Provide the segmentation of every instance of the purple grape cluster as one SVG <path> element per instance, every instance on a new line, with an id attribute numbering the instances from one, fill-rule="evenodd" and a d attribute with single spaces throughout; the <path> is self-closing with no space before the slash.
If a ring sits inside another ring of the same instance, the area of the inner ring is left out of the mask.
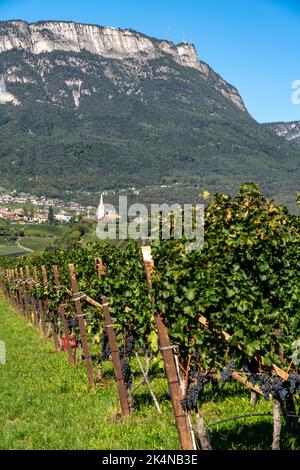
<path id="1" fill-rule="evenodd" d="M 221 374 L 222 380 L 223 382 L 227 382 L 231 379 L 233 371 L 236 365 L 236 364 L 235 360 L 231 360 L 227 368 L 223 370 Z"/>
<path id="2" fill-rule="evenodd" d="M 101 347 L 101 351 L 99 357 L 99 362 L 103 361 L 104 360 L 109 360 L 111 352 L 108 343 L 108 336 L 106 331 L 104 330 L 101 334 L 100 339 Z"/>
<path id="3" fill-rule="evenodd" d="M 122 360 L 121 358 L 121 369 L 124 381 L 127 389 L 130 390 L 132 385 L 132 373 L 129 361 L 128 360 L 123 358 Z"/>
<path id="4" fill-rule="evenodd" d="M 74 331 L 78 326 L 78 321 L 77 317 L 72 317 L 74 318 L 68 318 L 67 321 L 68 328 L 72 331 Z"/>
<path id="5" fill-rule="evenodd" d="M 131 335 L 124 341 L 122 351 L 122 355 L 128 357 L 132 357 L 134 353 L 134 348 L 137 337 L 133 335 Z"/>
<path id="6" fill-rule="evenodd" d="M 275 399 L 282 401 L 286 401 L 289 395 L 289 391 L 283 384 L 280 379 L 276 376 L 273 378 L 272 385 L 272 394 Z"/>
<path id="7" fill-rule="evenodd" d="M 181 403 L 184 409 L 188 411 L 193 411 L 193 410 L 197 411 L 198 407 L 198 403 L 200 395 L 204 388 L 210 382 L 210 378 L 207 374 L 203 374 L 198 371 L 189 377 L 193 380 L 189 385 L 185 398 L 183 399 Z"/>
<path id="8" fill-rule="evenodd" d="M 270 395 L 272 392 L 272 386 L 270 378 L 268 375 L 268 374 L 263 373 L 265 374 L 258 374 L 257 377 L 257 383 L 259 386 L 261 390 L 266 401 L 269 401 L 270 397 Z"/>
<path id="9" fill-rule="evenodd" d="M 198 407 L 198 401 L 200 393 L 202 389 L 201 385 L 195 384 L 190 384 L 190 386 L 189 386 L 185 397 L 182 401 L 182 407 L 188 411 L 193 411 L 193 410 L 197 411 Z"/>
<path id="10" fill-rule="evenodd" d="M 289 374 L 288 384 L 290 393 L 292 394 L 299 393 L 300 391 L 300 376 L 295 372 L 293 372 Z"/>
<path id="11" fill-rule="evenodd" d="M 198 372 L 200 360 L 201 358 L 201 354 L 198 352 L 197 352 L 193 354 L 190 369 L 190 375 L 192 378 L 196 376 Z"/>
<path id="12" fill-rule="evenodd" d="M 300 390 L 300 378 L 296 373 L 291 373 L 288 381 L 282 382 L 279 377 L 275 376 L 272 377 L 266 373 L 252 373 L 248 378 L 249 382 L 254 385 L 258 385 L 261 390 L 266 401 L 270 401 L 270 394 L 275 399 L 283 402 L 287 400 L 289 396 L 296 392 L 298 390 Z"/>

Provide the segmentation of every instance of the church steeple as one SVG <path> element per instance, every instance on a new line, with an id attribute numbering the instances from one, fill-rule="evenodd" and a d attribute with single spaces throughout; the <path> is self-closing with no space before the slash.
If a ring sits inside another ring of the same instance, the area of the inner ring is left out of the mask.
<path id="1" fill-rule="evenodd" d="M 105 215 L 105 206 L 103 200 L 103 194 L 102 192 L 99 205 L 96 212 L 98 220 L 99 222 Z"/>

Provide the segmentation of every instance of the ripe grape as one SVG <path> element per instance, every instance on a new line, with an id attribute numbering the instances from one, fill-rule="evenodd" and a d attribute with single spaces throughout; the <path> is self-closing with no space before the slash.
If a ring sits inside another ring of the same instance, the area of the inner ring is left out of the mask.
<path id="1" fill-rule="evenodd" d="M 257 383 L 257 379 L 255 374 L 251 374 L 248 378 L 248 380 L 252 385 L 256 385 Z"/>
<path id="2" fill-rule="evenodd" d="M 105 330 L 101 334 L 100 338 L 101 348 L 101 352 L 99 356 L 99 362 L 101 362 L 103 360 L 109 360 L 111 352 L 108 343 L 108 336 Z"/>
<path id="3" fill-rule="evenodd" d="M 293 372 L 291 374 L 290 372 L 288 384 L 289 384 L 289 390 L 291 394 L 293 394 L 299 391 L 300 391 L 300 377 L 297 373 Z"/>
<path id="4" fill-rule="evenodd" d="M 226 382 L 230 380 L 232 376 L 232 373 L 235 367 L 236 363 L 234 360 L 231 360 L 227 368 L 223 370 L 221 374 L 222 380 L 224 382 Z"/>
<path id="5" fill-rule="evenodd" d="M 270 394 L 272 390 L 271 381 L 269 376 L 265 373 L 266 374 L 259 375 L 258 378 L 258 383 L 263 393 L 263 395 L 267 402 L 270 398 Z"/>
<path id="6" fill-rule="evenodd" d="M 191 384 L 188 389 L 186 396 L 182 401 L 182 405 L 186 410 L 190 411 L 197 410 L 198 408 L 198 400 L 200 392 L 203 389 L 197 384 Z"/>
<path id="7" fill-rule="evenodd" d="M 137 337 L 133 335 L 131 335 L 124 341 L 122 350 L 124 356 L 131 357 L 134 353 L 134 348 Z"/>
<path id="8" fill-rule="evenodd" d="M 210 381 L 210 377 L 206 374 L 202 374 L 201 372 L 197 372 L 192 378 L 192 382 L 189 385 L 185 398 L 181 402 L 184 409 L 188 411 L 198 410 L 198 403 L 200 394 L 204 388 Z"/>
<path id="9" fill-rule="evenodd" d="M 278 377 L 275 376 L 273 379 L 272 386 L 272 394 L 274 398 L 281 401 L 285 401 L 288 397 L 289 396 L 289 392 L 287 388 L 285 388 L 281 381 Z"/>
<path id="10" fill-rule="evenodd" d="M 130 390 L 132 385 L 132 374 L 130 364 L 128 360 L 126 359 L 121 359 L 121 369 L 124 381 L 127 389 Z"/>

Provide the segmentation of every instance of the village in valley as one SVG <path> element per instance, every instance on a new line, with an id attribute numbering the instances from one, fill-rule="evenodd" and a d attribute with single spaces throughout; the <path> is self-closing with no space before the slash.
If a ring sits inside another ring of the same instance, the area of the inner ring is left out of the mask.
<path id="1" fill-rule="evenodd" d="M 0 187 L 0 256 L 20 256 L 41 253 L 47 250 L 63 249 L 67 247 L 71 249 L 74 244 L 80 243 L 84 245 L 97 240 L 96 227 L 98 221 L 109 223 L 119 216 L 109 204 L 105 204 L 103 198 L 106 193 L 102 193 L 97 207 L 73 201 L 65 201 L 61 199 L 34 195 L 14 190 L 10 192 Z"/>
<path id="2" fill-rule="evenodd" d="M 106 216 L 106 212 L 102 194 L 98 209 L 94 206 L 71 200 L 64 200 L 60 198 L 50 198 L 42 195 L 38 196 L 15 190 L 9 191 L 0 187 L 0 256 L 20 256 L 40 253 L 50 249 L 72 247 L 74 243 L 88 243 L 96 240 L 96 232 L 95 227 L 98 220 Z"/>
<path id="3" fill-rule="evenodd" d="M 68 223 L 72 219 L 80 217 L 88 221 L 92 222 L 97 220 L 96 211 L 96 207 L 90 205 L 86 206 L 74 201 L 67 202 L 60 199 L 48 198 L 44 196 L 38 196 L 21 192 L 19 193 L 15 190 L 11 192 L 6 191 L 4 188 L 0 188 L 0 218 L 5 219 L 11 222 L 22 224 L 40 224 L 49 222 L 49 210 L 53 215 L 53 219 L 58 223 Z"/>

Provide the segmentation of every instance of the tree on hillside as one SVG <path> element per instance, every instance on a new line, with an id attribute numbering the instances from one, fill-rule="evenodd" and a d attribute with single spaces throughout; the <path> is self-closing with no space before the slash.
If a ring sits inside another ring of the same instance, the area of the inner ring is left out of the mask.
<path id="1" fill-rule="evenodd" d="M 51 225 L 53 225 L 54 221 L 54 212 L 52 206 L 50 206 L 48 212 L 48 223 Z"/>

